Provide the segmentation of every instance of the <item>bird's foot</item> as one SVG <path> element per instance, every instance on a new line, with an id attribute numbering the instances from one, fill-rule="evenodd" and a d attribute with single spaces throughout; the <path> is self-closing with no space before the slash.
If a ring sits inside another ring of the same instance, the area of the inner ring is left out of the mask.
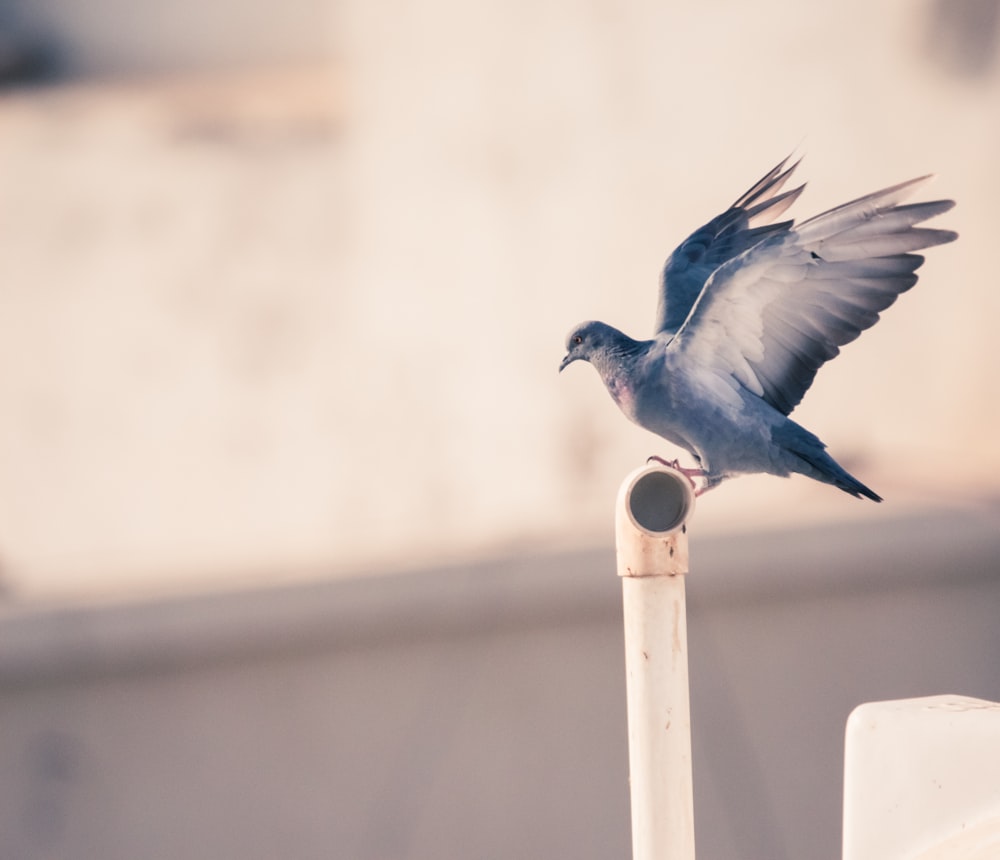
<path id="1" fill-rule="evenodd" d="M 647 458 L 647 463 L 655 462 L 680 473 L 686 477 L 693 488 L 695 497 L 700 496 L 718 484 L 711 481 L 707 472 L 699 467 L 691 468 L 680 466 L 678 459 L 668 460 L 656 455 L 653 455 Z M 699 487 L 694 478 L 701 478 L 705 481 L 704 485 Z"/>
<path id="2" fill-rule="evenodd" d="M 679 472 L 694 483 L 692 479 L 698 477 L 707 478 L 707 472 L 700 468 L 689 468 L 681 466 L 677 459 L 667 460 L 656 455 L 653 455 L 647 458 L 647 463 L 655 462 Z"/>

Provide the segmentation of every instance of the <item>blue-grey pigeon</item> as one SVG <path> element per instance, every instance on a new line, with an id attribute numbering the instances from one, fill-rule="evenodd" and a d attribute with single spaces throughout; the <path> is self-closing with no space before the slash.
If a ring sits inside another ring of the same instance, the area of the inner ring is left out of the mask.
<path id="1" fill-rule="evenodd" d="M 594 365 L 613 399 L 630 420 L 690 452 L 699 466 L 682 472 L 702 479 L 701 493 L 738 474 L 763 472 L 783 476 L 796 472 L 835 486 L 855 496 L 881 501 L 879 496 L 843 469 L 826 451 L 820 439 L 787 417 L 801 400 L 820 366 L 879 320 L 879 314 L 916 283 L 923 257 L 913 251 L 956 240 L 956 232 L 914 226 L 953 208 L 950 200 L 899 205 L 930 177 L 914 179 L 862 197 L 797 224 L 790 220 L 773 223 L 800 195 L 805 185 L 779 193 L 799 163 L 786 167 L 786 158 L 724 212 L 687 238 L 669 257 L 663 269 L 655 337 L 636 341 L 603 322 L 583 322 L 570 333 L 560 371 L 580 358 Z"/>

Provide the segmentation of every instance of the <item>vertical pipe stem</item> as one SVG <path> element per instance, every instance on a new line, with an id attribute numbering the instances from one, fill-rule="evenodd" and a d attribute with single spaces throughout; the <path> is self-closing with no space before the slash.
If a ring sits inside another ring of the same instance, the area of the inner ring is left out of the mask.
<path id="1" fill-rule="evenodd" d="M 685 576 L 688 571 L 686 524 L 694 505 L 694 492 L 686 476 L 659 464 L 634 471 L 622 484 L 616 511 L 617 574 L 622 577 L 626 663 L 633 860 L 695 860 L 685 592 Z"/>

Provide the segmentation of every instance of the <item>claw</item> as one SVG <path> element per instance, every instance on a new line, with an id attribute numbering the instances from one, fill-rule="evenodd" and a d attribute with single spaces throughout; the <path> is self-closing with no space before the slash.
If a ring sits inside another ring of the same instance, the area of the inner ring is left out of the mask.
<path id="1" fill-rule="evenodd" d="M 677 459 L 671 460 L 667 460 L 656 455 L 652 455 L 647 458 L 647 463 L 651 462 L 655 462 L 679 472 L 690 480 L 696 477 L 707 478 L 707 474 L 702 468 L 689 468 L 681 466 Z"/>
<path id="2" fill-rule="evenodd" d="M 647 458 L 647 463 L 655 462 L 678 472 L 687 478 L 693 489 L 696 498 L 706 492 L 718 483 L 712 483 L 707 472 L 700 468 L 691 468 L 680 466 L 678 459 L 668 460 L 656 455 L 652 455 Z M 699 487 L 695 482 L 695 478 L 702 478 L 705 482 L 703 486 Z"/>

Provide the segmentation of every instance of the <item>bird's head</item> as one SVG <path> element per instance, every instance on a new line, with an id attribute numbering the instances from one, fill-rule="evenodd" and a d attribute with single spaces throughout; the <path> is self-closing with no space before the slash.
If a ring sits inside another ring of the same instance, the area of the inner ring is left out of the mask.
<path id="1" fill-rule="evenodd" d="M 598 364 L 612 355 L 626 351 L 626 345 L 635 343 L 619 331 L 602 322 L 590 321 L 581 324 L 574 328 L 567 337 L 567 352 L 559 367 L 560 372 L 575 360 L 583 360 Z"/>

